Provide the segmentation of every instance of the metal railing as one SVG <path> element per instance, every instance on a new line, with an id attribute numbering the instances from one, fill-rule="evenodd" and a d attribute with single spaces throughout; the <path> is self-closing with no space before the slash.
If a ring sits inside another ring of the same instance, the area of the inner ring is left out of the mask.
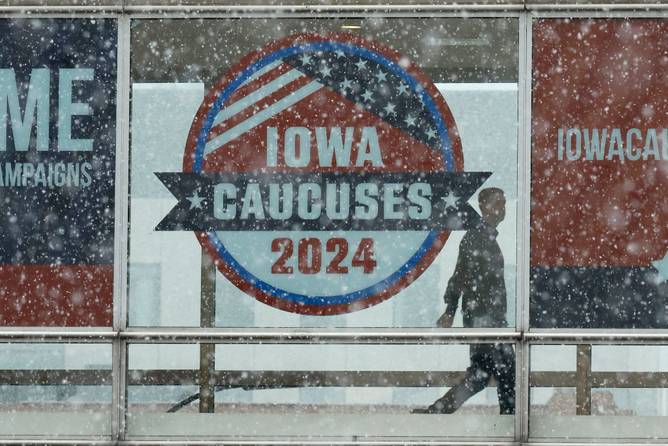
<path id="1" fill-rule="evenodd" d="M 253 390 L 316 387 L 451 387 L 460 382 L 464 375 L 464 371 L 361 371 L 339 370 L 322 371 L 312 370 L 243 370 L 227 371 L 223 370 L 163 369 L 146 370 L 129 369 L 127 380 L 127 386 L 200 386 L 206 383 L 213 389 L 212 400 L 216 391 L 231 389 Z M 530 387 L 568 387 L 576 389 L 576 414 L 581 415 L 591 415 L 591 389 L 602 388 L 668 388 L 668 372 L 644 372 L 592 371 L 591 360 L 592 344 L 578 344 L 577 348 L 576 371 L 537 371 L 529 373 Z M 103 386 L 112 384 L 112 371 L 108 369 L 82 370 L 45 369 L 41 370 L 0 370 L 0 385 L 19 386 Z M 200 412 L 213 412 L 213 406 L 207 403 L 203 408 L 200 404 Z M 214 347 L 214 343 L 202 343 L 202 346 Z M 496 385 L 493 379 L 490 385 Z"/>

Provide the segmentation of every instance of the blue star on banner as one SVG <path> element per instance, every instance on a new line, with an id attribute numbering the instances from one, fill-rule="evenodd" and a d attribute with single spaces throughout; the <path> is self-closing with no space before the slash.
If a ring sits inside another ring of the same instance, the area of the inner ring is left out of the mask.
<path id="1" fill-rule="evenodd" d="M 187 199 L 190 203 L 190 209 L 202 209 L 202 203 L 205 199 L 204 198 L 199 196 L 197 189 L 192 196 L 187 197 Z"/>

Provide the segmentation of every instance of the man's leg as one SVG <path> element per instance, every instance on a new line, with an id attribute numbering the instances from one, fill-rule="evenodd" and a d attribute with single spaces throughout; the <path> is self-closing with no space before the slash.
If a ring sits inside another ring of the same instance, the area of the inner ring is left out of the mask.
<path id="1" fill-rule="evenodd" d="M 492 372 L 497 380 L 497 391 L 500 409 L 500 414 L 515 414 L 515 353 L 511 344 L 496 344 L 493 355 L 494 361 L 494 366 Z"/>
<path id="2" fill-rule="evenodd" d="M 449 414 L 453 413 L 460 407 L 471 397 L 485 388 L 490 380 L 491 375 L 486 364 L 491 362 L 492 358 L 492 345 L 484 344 L 470 346 L 470 354 L 471 364 L 467 369 L 464 378 L 460 383 L 448 390 L 446 394 L 427 408 L 426 413 L 438 413 Z"/>

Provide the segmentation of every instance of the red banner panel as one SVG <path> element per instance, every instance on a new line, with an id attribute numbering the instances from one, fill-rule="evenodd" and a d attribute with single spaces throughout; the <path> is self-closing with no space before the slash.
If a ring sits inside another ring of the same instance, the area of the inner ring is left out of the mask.
<path id="1" fill-rule="evenodd" d="M 533 27 L 532 158 L 532 219 L 531 223 L 532 319 L 535 325 L 554 327 L 653 327 L 666 325 L 665 313 L 668 238 L 668 131 L 668 21 L 657 19 L 587 19 L 581 20 L 547 19 L 535 22 Z"/>
<path id="2" fill-rule="evenodd" d="M 58 326 L 81 327 L 99 327 L 112 325 L 112 307 L 108 298 L 113 295 L 113 265 L 62 265 L 58 266 L 40 265 L 0 265 L 0 326 Z"/>

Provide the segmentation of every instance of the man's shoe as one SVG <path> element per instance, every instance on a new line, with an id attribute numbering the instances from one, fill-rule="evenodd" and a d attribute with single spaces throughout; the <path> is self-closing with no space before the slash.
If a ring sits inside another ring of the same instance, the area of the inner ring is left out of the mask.
<path id="1" fill-rule="evenodd" d="M 412 414 L 435 414 L 442 413 L 433 405 L 432 405 L 425 408 L 416 408 L 412 410 L 411 411 Z"/>
<path id="2" fill-rule="evenodd" d="M 426 408 L 417 408 L 412 410 L 411 413 L 418 414 L 443 414 L 452 413 L 447 411 L 447 407 L 442 400 L 438 400 Z"/>

